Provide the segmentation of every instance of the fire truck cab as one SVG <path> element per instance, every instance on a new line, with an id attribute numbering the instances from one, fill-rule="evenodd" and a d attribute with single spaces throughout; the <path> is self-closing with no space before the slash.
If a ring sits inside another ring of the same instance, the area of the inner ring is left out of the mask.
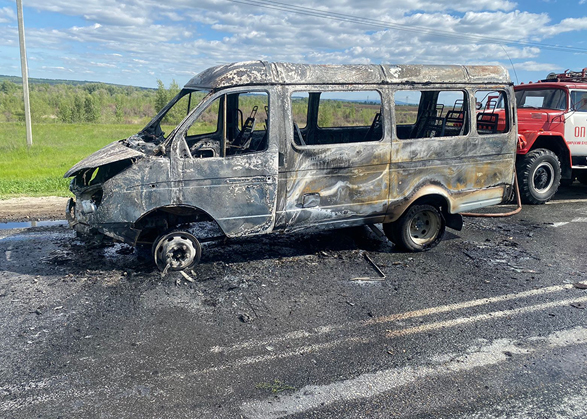
<path id="1" fill-rule="evenodd" d="M 542 204 L 551 199 L 558 189 L 559 184 L 571 184 L 576 177 L 581 183 L 587 183 L 587 67 L 580 72 L 565 71 L 561 74 L 550 73 L 546 79 L 534 83 L 522 84 L 514 87 L 516 98 L 519 136 L 516 165 L 522 201 L 531 204 Z"/>

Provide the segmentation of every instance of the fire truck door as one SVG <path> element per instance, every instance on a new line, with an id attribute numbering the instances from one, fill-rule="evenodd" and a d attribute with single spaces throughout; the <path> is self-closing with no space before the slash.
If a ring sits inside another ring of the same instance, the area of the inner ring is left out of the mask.
<path id="1" fill-rule="evenodd" d="M 587 156 L 587 90 L 571 90 L 571 104 L 570 111 L 565 116 L 565 138 L 569 146 L 572 156 Z"/>

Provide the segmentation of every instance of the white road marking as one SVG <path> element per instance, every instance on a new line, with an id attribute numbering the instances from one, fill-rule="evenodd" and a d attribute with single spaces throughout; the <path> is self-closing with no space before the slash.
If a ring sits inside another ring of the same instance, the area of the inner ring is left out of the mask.
<path id="1" fill-rule="evenodd" d="M 521 394 L 517 394 L 515 398 L 507 400 L 472 413 L 468 413 L 458 416 L 451 416 L 452 419 L 517 419 L 540 418 L 558 419 L 581 418 L 587 417 L 587 389 L 583 389 L 574 394 L 568 394 L 553 402 L 548 404 L 548 406 L 541 406 L 540 400 L 535 396 L 525 396 Z"/>
<path id="2" fill-rule="evenodd" d="M 582 203 L 587 203 L 587 199 L 581 198 L 582 199 L 577 198 L 578 199 L 553 200 L 546 202 L 546 205 L 567 204 Z"/>
<path id="3" fill-rule="evenodd" d="M 319 344 L 306 345 L 292 350 L 263 355 L 244 357 L 231 362 L 229 361 L 225 362 L 218 366 L 207 368 L 202 370 L 194 371 L 184 374 L 177 374 L 182 378 L 191 375 L 198 375 L 230 369 L 236 369 L 247 365 L 270 361 L 313 353 L 345 344 L 365 344 L 370 342 L 369 339 L 361 337 L 350 337 Z"/>
<path id="4" fill-rule="evenodd" d="M 242 412 L 249 419 L 275 419 L 290 415 L 303 413 L 335 403 L 374 397 L 404 385 L 427 379 L 499 364 L 506 361 L 509 355 L 534 353 L 538 348 L 522 348 L 514 342 L 506 339 L 498 339 L 480 348 L 471 348 L 463 355 L 436 366 L 409 366 L 364 374 L 352 379 L 316 386 L 307 386 L 290 395 L 284 395 L 265 400 L 257 400 L 245 402 L 241 405 Z M 556 332 L 546 337 L 533 337 L 526 340 L 529 345 L 534 341 L 544 341 L 551 348 L 557 348 L 587 343 L 587 328 L 578 327 L 573 329 Z"/>
<path id="5" fill-rule="evenodd" d="M 552 224 L 553 229 L 554 228 L 556 228 L 572 223 L 587 223 L 587 217 L 578 217 L 573 219 L 569 222 L 556 222 Z"/>
<path id="6" fill-rule="evenodd" d="M 161 378 L 165 380 L 176 379 L 184 379 L 191 376 L 206 374 L 235 369 L 250 365 L 314 353 L 339 346 L 351 344 L 367 344 L 373 340 L 362 336 L 352 336 L 319 344 L 306 345 L 284 351 L 238 358 L 233 361 L 227 361 L 219 365 L 205 369 L 167 375 Z M 496 319 L 582 302 L 587 302 L 587 295 L 580 298 L 564 299 L 510 310 L 496 311 L 489 313 L 430 323 L 393 331 L 388 331 L 387 337 L 392 338 L 476 322 Z M 491 302 L 504 301 L 531 296 L 542 295 L 571 288 L 574 285 L 568 284 L 506 295 L 420 310 L 384 317 L 372 319 L 367 322 L 355 323 L 355 325 L 361 325 L 381 323 L 395 319 L 403 319 L 450 311 L 461 308 L 487 304 Z M 97 389 L 86 391 L 77 389 L 53 390 L 50 395 L 44 394 L 28 396 L 9 401 L 0 402 L 0 411 L 14 410 L 35 404 L 40 404 L 82 394 L 92 394 Z M 543 340 L 549 345 L 554 347 L 583 342 L 583 335 L 578 335 L 574 332 L 558 332 L 546 338 L 535 337 L 529 340 Z M 17 393 L 27 393 L 34 390 L 48 390 L 55 377 L 20 385 L 5 385 L 0 388 L 0 394 L 4 392 Z M 387 391 L 388 385 L 384 383 L 380 385 L 369 387 L 370 377 L 365 387 L 371 391 Z M 407 374 L 410 380 L 422 375 L 422 371 L 427 374 L 431 374 L 435 371 L 427 372 L 420 367 L 418 374 Z M 365 396 L 359 390 L 352 390 L 351 394 L 355 394 L 359 397 L 370 397 L 369 393 Z M 515 346 L 506 350 L 513 353 L 522 353 L 519 347 Z M 448 370 L 459 371 L 460 366 L 456 365 L 452 367 L 445 366 Z M 396 381 L 402 379 L 406 373 L 402 373 L 395 378 Z M 468 353 L 467 357 L 469 364 L 473 358 Z M 413 367 L 406 367 L 405 371 L 411 372 Z M 256 417 L 282 417 L 280 416 L 252 416 Z M 482 360 L 487 358 L 487 354 L 483 353 Z M 377 377 L 382 373 L 370 374 Z M 329 402 L 339 401 L 336 397 Z M 587 337 L 587 329 L 580 329 L 585 332 Z M 332 329 L 324 327 L 324 331 Z M 294 337 L 303 337 L 301 334 Z"/>
<path id="7" fill-rule="evenodd" d="M 434 322 L 397 330 L 388 330 L 386 334 L 387 338 L 394 338 L 407 335 L 415 334 L 477 322 L 491 320 L 524 314 L 557 307 L 568 306 L 572 303 L 582 303 L 587 302 L 587 295 L 583 297 L 553 301 L 546 303 L 523 307 L 516 309 L 498 311 L 466 317 L 462 317 L 445 321 Z M 321 344 L 303 346 L 299 348 L 281 352 L 277 351 L 266 355 L 243 357 L 231 362 L 226 362 L 221 365 L 202 370 L 198 370 L 185 374 L 180 374 L 181 379 L 189 375 L 200 375 L 223 370 L 239 368 L 248 365 L 255 364 L 261 362 L 268 362 L 276 360 L 332 348 L 346 344 L 369 343 L 373 340 L 362 337 L 352 336 Z"/>
<path id="8" fill-rule="evenodd" d="M 414 327 L 397 330 L 391 330 L 386 333 L 387 338 L 392 338 L 446 328 L 466 324 L 512 316 L 563 306 L 567 306 L 573 303 L 578 303 L 587 302 L 587 296 L 583 297 L 556 301 L 513 309 L 493 312 L 467 317 L 462 317 L 445 321 L 441 321 L 424 324 Z"/>
<path id="9" fill-rule="evenodd" d="M 572 284 L 565 284 L 521 292 L 467 301 L 463 302 L 407 312 L 394 314 L 386 316 L 376 317 L 365 321 L 353 322 L 348 322 L 336 325 L 329 325 L 318 327 L 308 330 L 299 330 L 272 337 L 267 339 L 257 340 L 250 340 L 235 344 L 231 346 L 215 346 L 210 349 L 211 352 L 222 352 L 226 353 L 240 350 L 244 350 L 255 347 L 271 345 L 292 340 L 317 336 L 341 330 L 351 330 L 365 327 L 376 324 L 380 324 L 443 313 L 502 302 L 548 294 L 563 291 L 574 287 Z"/>

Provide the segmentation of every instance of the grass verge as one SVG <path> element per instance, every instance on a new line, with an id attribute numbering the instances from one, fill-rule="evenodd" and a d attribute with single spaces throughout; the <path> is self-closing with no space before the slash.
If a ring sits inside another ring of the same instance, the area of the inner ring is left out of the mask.
<path id="1" fill-rule="evenodd" d="M 33 124 L 33 146 L 29 149 L 26 145 L 26 134 L 24 124 L 16 123 L 1 123 L 0 128 L 0 199 L 4 199 L 21 196 L 69 196 L 68 186 L 69 179 L 63 179 L 63 174 L 78 161 L 113 141 L 127 137 L 141 130 L 142 125 L 107 124 Z"/>

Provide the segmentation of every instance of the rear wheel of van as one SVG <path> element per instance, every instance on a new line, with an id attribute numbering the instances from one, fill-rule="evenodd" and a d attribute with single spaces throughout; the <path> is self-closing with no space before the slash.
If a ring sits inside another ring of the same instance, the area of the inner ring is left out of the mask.
<path id="1" fill-rule="evenodd" d="M 557 191 L 561 180 L 561 168 L 559 160 L 557 156 L 553 151 L 546 149 L 536 149 L 523 156 L 517 163 L 517 170 L 521 199 L 523 203 L 536 205 L 545 203 L 551 199 Z"/>
<path id="2" fill-rule="evenodd" d="M 441 241 L 445 231 L 446 223 L 444 217 L 439 209 L 431 205 L 423 204 L 421 205 L 412 205 L 396 222 L 383 224 L 383 229 L 388 239 L 394 243 L 399 248 L 414 252 L 425 251 L 434 247 Z"/>
<path id="3" fill-rule="evenodd" d="M 191 234 L 184 231 L 175 230 L 158 237 L 153 244 L 152 251 L 153 257 L 157 267 L 161 272 L 174 271 L 181 271 L 190 269 L 196 266 L 201 257 L 202 250 L 199 241 Z"/>

